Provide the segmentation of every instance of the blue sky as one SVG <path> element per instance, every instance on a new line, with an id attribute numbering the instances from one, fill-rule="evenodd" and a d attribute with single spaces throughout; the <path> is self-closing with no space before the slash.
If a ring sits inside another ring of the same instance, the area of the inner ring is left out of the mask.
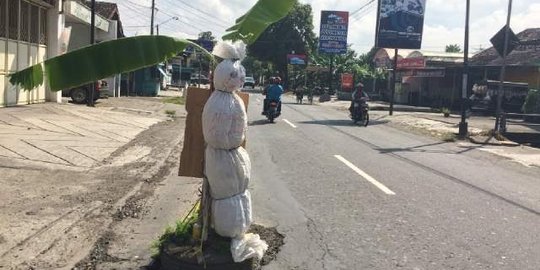
<path id="1" fill-rule="evenodd" d="M 254 4 L 257 0 L 155 0 L 158 11 L 156 17 L 156 23 L 161 23 L 174 16 L 179 16 L 179 21 L 171 20 L 160 26 L 160 34 L 189 38 L 194 37 L 202 30 L 210 30 L 218 37 L 222 35 L 226 27 L 232 25 L 235 19 L 245 12 Z M 426 11 L 422 49 L 433 51 L 443 51 L 446 44 L 458 44 L 462 46 L 464 37 L 465 7 L 465 0 L 426 0 Z M 376 0 L 370 4 L 371 0 L 299 0 L 303 3 L 310 3 L 313 8 L 316 34 L 318 34 L 320 15 L 320 10 L 339 10 L 352 12 L 365 5 L 363 9 L 351 17 L 349 29 L 348 42 L 353 44 L 353 48 L 358 52 L 365 52 L 373 46 L 376 14 Z M 490 46 L 489 39 L 505 24 L 508 0 L 471 0 L 471 14 L 470 43 L 472 52 Z M 128 35 L 149 34 L 151 0 L 111 0 L 119 4 L 121 18 Z M 511 24 L 512 29 L 517 33 L 527 28 L 540 27 L 540 0 L 514 0 Z"/>

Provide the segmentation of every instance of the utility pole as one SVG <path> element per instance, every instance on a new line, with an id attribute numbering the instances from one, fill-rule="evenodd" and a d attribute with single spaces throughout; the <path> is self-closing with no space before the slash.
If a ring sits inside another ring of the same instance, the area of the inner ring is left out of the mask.
<path id="1" fill-rule="evenodd" d="M 328 94 L 332 93 L 333 73 L 333 65 L 334 55 L 332 55 L 330 56 L 330 60 L 329 77 L 329 92 Z"/>
<path id="2" fill-rule="evenodd" d="M 155 0 L 152 0 L 151 11 L 151 21 L 150 34 L 153 35 L 154 33 L 154 20 L 155 4 Z"/>
<path id="3" fill-rule="evenodd" d="M 395 90 L 396 86 L 396 82 L 398 59 L 398 50 L 399 49 L 395 48 L 394 53 L 394 61 L 393 65 L 392 78 L 391 93 L 389 111 L 389 115 L 393 115 L 394 102 Z"/>
<path id="4" fill-rule="evenodd" d="M 462 93 L 461 116 L 461 121 L 459 124 L 459 136 L 463 138 L 463 137 L 467 136 L 468 130 L 468 124 L 466 121 L 466 113 L 468 102 L 467 95 L 468 85 L 469 65 L 468 61 L 469 47 L 469 29 L 470 7 L 470 0 L 466 0 L 466 17 L 465 26 L 464 49 L 464 61 L 463 66 L 462 89 Z"/>
<path id="5" fill-rule="evenodd" d="M 95 0 L 91 0 L 91 14 L 90 35 L 90 45 L 93 45 L 95 42 Z M 94 81 L 91 85 L 91 86 L 87 91 L 87 106 L 92 107 L 94 107 L 94 93 L 96 86 L 96 82 Z"/>
<path id="6" fill-rule="evenodd" d="M 510 27 L 510 23 L 512 7 L 512 0 L 509 0 L 508 9 L 507 19 L 505 27 L 504 49 L 503 52 L 503 61 L 500 74 L 500 79 L 498 92 L 497 97 L 497 104 L 496 119 L 494 131 L 499 134 L 500 122 L 502 111 L 501 107 L 502 105 L 502 97 L 504 94 L 504 82 L 506 66 L 507 59 L 507 55 L 509 39 Z"/>
<path id="7" fill-rule="evenodd" d="M 156 27 L 156 35 L 159 35 L 159 24 L 157 24 Z"/>

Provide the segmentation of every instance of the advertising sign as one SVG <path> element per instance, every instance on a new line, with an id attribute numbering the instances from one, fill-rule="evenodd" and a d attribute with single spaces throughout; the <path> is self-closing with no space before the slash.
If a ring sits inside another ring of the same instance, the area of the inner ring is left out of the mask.
<path id="1" fill-rule="evenodd" d="M 344 89 L 352 89 L 353 87 L 353 83 L 354 79 L 352 74 L 347 73 L 343 73 L 342 75 L 341 73 L 341 88 Z"/>
<path id="2" fill-rule="evenodd" d="M 420 49 L 421 45 L 423 29 L 425 8 L 426 0 L 379 0 L 380 9 L 379 18 L 379 29 L 376 29 L 376 47 L 385 48 L 412 49 Z"/>
<path id="3" fill-rule="evenodd" d="M 293 65 L 306 65 L 307 63 L 307 59 L 306 55 L 300 54 L 288 54 L 287 56 L 287 60 L 288 64 Z"/>
<path id="4" fill-rule="evenodd" d="M 405 68 L 421 68 L 425 67 L 425 60 L 422 58 L 398 58 L 398 62 L 397 65 L 398 69 Z"/>
<path id="5" fill-rule="evenodd" d="M 319 38 L 319 52 L 323 53 L 334 54 L 343 54 L 347 52 L 347 39 L 348 27 L 349 13 L 344 11 L 321 11 L 321 18 Z"/>

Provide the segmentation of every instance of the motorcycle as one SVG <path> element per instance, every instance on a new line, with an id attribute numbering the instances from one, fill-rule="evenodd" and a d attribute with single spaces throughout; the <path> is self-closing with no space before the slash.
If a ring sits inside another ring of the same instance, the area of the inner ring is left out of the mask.
<path id="1" fill-rule="evenodd" d="M 302 104 L 303 100 L 303 93 L 301 92 L 297 92 L 296 94 L 296 98 L 297 104 Z"/>
<path id="2" fill-rule="evenodd" d="M 279 101 L 275 101 L 273 100 L 269 102 L 268 107 L 268 108 L 265 114 L 270 123 L 273 123 L 275 118 L 277 118 L 280 114 L 279 110 L 278 112 Z"/>
<path id="3" fill-rule="evenodd" d="M 311 106 L 313 103 L 313 92 L 309 92 L 308 95 L 308 101 Z"/>
<path id="4" fill-rule="evenodd" d="M 351 114 L 351 118 L 355 124 L 359 123 L 363 126 L 367 126 L 369 122 L 369 107 L 365 99 L 363 98 L 360 100 L 355 100 L 353 103 Z"/>

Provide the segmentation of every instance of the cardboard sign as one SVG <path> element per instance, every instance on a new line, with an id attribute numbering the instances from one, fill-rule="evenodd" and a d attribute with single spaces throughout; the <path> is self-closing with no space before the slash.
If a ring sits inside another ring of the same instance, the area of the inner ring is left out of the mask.
<path id="1" fill-rule="evenodd" d="M 190 177 L 203 178 L 204 166 L 204 161 L 205 143 L 202 128 L 202 113 L 205 105 L 211 94 L 211 90 L 209 89 L 191 87 L 187 89 L 186 103 L 185 107 L 187 112 L 184 134 L 183 147 L 180 158 L 179 176 L 185 176 Z M 243 101 L 247 111 L 247 109 L 249 102 L 249 94 L 245 93 L 237 93 Z M 245 147 L 246 142 L 245 140 L 241 147 Z"/>

